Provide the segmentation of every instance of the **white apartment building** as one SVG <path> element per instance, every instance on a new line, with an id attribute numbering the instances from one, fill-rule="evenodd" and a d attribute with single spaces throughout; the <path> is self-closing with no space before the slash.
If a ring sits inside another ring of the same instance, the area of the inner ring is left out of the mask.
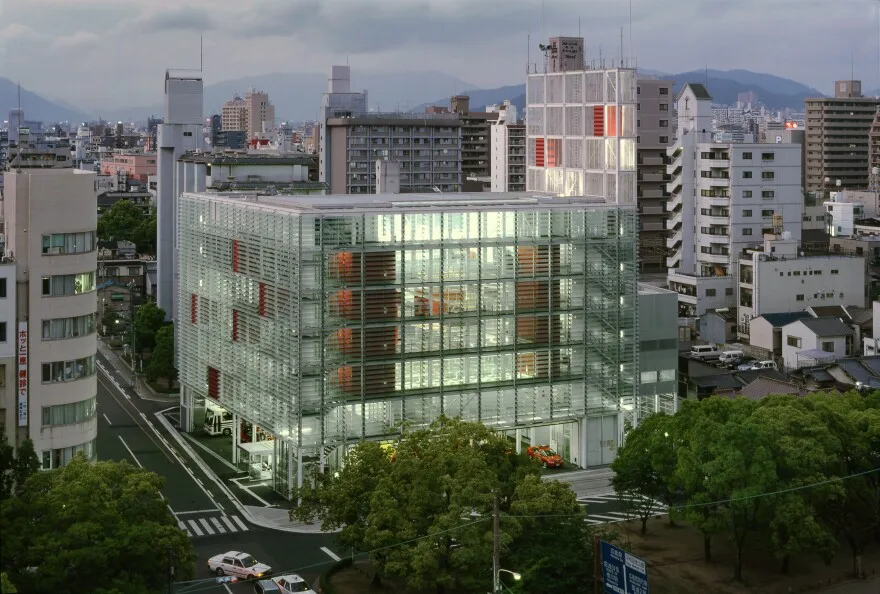
<path id="1" fill-rule="evenodd" d="M 56 468 L 67 464 L 77 452 L 84 452 L 87 458 L 94 459 L 97 430 L 96 405 L 97 380 L 95 372 L 97 299 L 96 294 L 97 244 L 96 239 L 97 213 L 93 173 L 68 169 L 32 169 L 6 173 L 4 208 L 7 261 L 14 261 L 15 285 L 10 284 L 11 274 L 0 278 L 0 296 L 3 278 L 7 279 L 6 295 L 16 295 L 17 325 L 14 331 L 7 326 L 7 334 L 15 339 L 15 375 L 7 369 L 5 375 L 15 377 L 15 390 L 4 389 L 4 422 L 9 422 L 9 409 L 15 410 L 16 439 L 31 438 L 44 469 Z M 10 307 L 4 305 L 2 311 L 8 316 Z"/>
<path id="2" fill-rule="evenodd" d="M 810 307 L 827 306 L 865 306 L 865 288 L 866 267 L 864 257 L 840 255 L 802 256 L 799 251 L 799 242 L 791 237 L 790 232 L 784 232 L 781 236 L 765 235 L 763 246 L 757 249 L 747 251 L 739 260 L 737 293 L 738 335 L 741 339 L 749 339 L 749 321 L 764 314 L 798 312 Z"/>
<path id="3" fill-rule="evenodd" d="M 14 443 L 18 443 L 27 436 L 26 431 L 27 408 L 26 389 L 23 394 L 23 406 L 19 408 L 18 389 L 18 327 L 16 313 L 16 276 L 14 260 L 4 257 L 0 263 L 0 414 L 0 423 L 6 428 L 7 438 Z M 17 431 L 19 415 L 22 415 L 22 429 Z"/>
<path id="4" fill-rule="evenodd" d="M 669 288 L 679 293 L 680 317 L 698 317 L 710 309 L 734 307 L 738 257 L 745 247 L 761 242 L 763 234 L 786 230 L 795 241 L 800 242 L 803 206 L 801 186 L 801 144 L 724 143 L 712 142 L 712 121 L 711 96 L 701 84 L 687 84 L 678 95 L 678 130 L 675 144 L 668 149 L 670 163 L 666 169 L 672 179 L 668 186 L 671 197 L 667 203 L 669 236 L 666 246 L 674 252 L 667 259 Z"/>
<path id="5" fill-rule="evenodd" d="M 842 190 L 829 192 L 829 199 L 823 203 L 825 214 L 825 228 L 830 237 L 849 237 L 855 235 L 857 222 L 863 219 L 872 219 L 878 217 L 878 198 L 875 192 Z"/>
<path id="6" fill-rule="evenodd" d="M 525 125 L 517 122 L 517 108 L 508 100 L 501 106 L 487 106 L 487 111 L 491 110 L 499 113 L 498 119 L 490 123 L 491 161 L 490 168 L 491 192 L 520 192 L 525 191 L 526 157 L 526 142 Z"/>
<path id="7" fill-rule="evenodd" d="M 546 192 L 562 196 L 580 196 L 597 197 L 614 204 L 636 204 L 637 85 L 635 68 L 620 67 L 620 60 L 605 60 L 583 65 L 583 70 L 541 71 L 531 70 L 527 76 L 526 108 L 527 162 L 526 191 Z"/>

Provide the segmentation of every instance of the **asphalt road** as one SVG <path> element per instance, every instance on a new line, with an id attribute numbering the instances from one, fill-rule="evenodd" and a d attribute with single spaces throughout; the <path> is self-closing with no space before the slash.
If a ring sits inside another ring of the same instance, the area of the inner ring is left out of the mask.
<path id="1" fill-rule="evenodd" d="M 97 443 L 98 457 L 104 460 L 126 460 L 156 473 L 165 478 L 162 494 L 180 526 L 190 535 L 197 553 L 196 581 L 175 585 L 174 592 L 235 593 L 253 592 L 252 585 L 246 583 L 216 584 L 207 566 L 207 558 L 231 550 L 243 551 L 272 566 L 274 575 L 297 572 L 311 582 L 334 561 L 336 542 L 335 535 L 294 533 L 263 528 L 249 523 L 233 502 L 181 451 L 176 450 L 172 439 L 155 419 L 155 414 L 168 408 L 169 404 L 140 399 L 128 389 L 126 379 L 119 374 L 99 355 L 103 368 L 99 371 L 97 396 L 99 423 Z"/>
<path id="2" fill-rule="evenodd" d="M 641 512 L 646 512 L 653 516 L 665 514 L 667 510 L 665 505 L 658 501 L 644 500 L 637 502 L 624 501 L 614 492 L 578 496 L 578 502 L 585 506 L 588 523 L 595 525 L 620 522 L 631 519 L 638 518 Z"/>

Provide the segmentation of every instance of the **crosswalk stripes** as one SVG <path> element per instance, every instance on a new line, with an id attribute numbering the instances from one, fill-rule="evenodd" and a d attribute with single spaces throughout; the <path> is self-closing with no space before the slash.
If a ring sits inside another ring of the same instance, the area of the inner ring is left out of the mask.
<path id="1" fill-rule="evenodd" d="M 241 532 L 250 530 L 246 524 L 236 515 L 229 517 L 225 515 L 214 515 L 191 519 L 179 519 L 178 524 L 179 528 L 187 533 L 190 538 Z"/>

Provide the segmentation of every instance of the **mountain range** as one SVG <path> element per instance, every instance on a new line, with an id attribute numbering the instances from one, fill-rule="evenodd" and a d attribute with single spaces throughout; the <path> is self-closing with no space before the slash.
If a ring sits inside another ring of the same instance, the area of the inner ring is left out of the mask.
<path id="1" fill-rule="evenodd" d="M 500 103 L 509 98 L 522 112 L 525 106 L 525 84 L 483 89 L 450 75 L 435 71 L 388 73 L 353 73 L 352 90 L 368 89 L 370 108 L 382 111 L 422 112 L 427 105 L 448 105 L 450 95 L 466 93 L 471 97 L 471 110 L 482 110 L 486 105 Z M 315 119 L 322 95 L 327 89 L 326 74 L 308 73 L 278 73 L 239 78 L 205 86 L 205 114 L 218 113 L 223 103 L 237 94 L 242 95 L 251 87 L 267 92 L 276 109 L 276 119 L 298 121 Z M 738 94 L 748 91 L 756 93 L 760 102 L 773 109 L 802 108 L 804 98 L 823 96 L 819 91 L 792 80 L 768 74 L 742 70 L 705 70 L 671 74 L 645 69 L 642 74 L 674 81 L 676 91 L 684 84 L 690 82 L 706 83 L 715 103 L 735 104 Z M 78 108 L 61 101 L 52 101 L 26 89 L 21 89 L 21 103 L 28 120 L 57 121 L 82 121 L 103 117 L 110 120 L 141 121 L 151 115 L 162 116 L 163 108 L 160 102 L 147 106 L 91 109 Z M 18 105 L 18 85 L 0 76 L 0 116 L 5 116 L 10 109 Z"/>

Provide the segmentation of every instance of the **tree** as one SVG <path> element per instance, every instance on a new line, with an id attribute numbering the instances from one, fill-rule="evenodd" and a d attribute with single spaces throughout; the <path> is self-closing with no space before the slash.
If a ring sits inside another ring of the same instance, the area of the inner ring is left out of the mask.
<path id="1" fill-rule="evenodd" d="M 168 382 L 169 389 L 176 379 L 177 374 L 177 370 L 174 365 L 174 329 L 173 325 L 166 325 L 161 328 L 156 335 L 155 346 L 152 351 L 146 371 L 147 379 L 153 381 L 160 377 L 165 378 Z"/>
<path id="2" fill-rule="evenodd" d="M 538 511 L 563 509 L 574 525 L 584 527 L 571 504 L 577 505 L 567 484 L 536 485 L 541 469 L 525 456 L 511 453 L 508 439 L 479 423 L 467 423 L 457 419 L 440 418 L 427 428 L 403 432 L 391 455 L 386 446 L 362 441 L 346 457 L 344 466 L 336 472 L 317 476 L 314 482 L 292 492 L 300 504 L 290 512 L 292 518 L 308 521 L 321 520 L 324 529 L 343 527 L 339 538 L 347 546 L 368 551 L 377 574 L 402 576 L 413 589 L 435 588 L 439 593 L 457 587 L 483 592 L 490 586 L 493 537 L 491 520 L 495 498 L 503 515 L 501 539 L 512 555 L 514 550 L 537 565 L 532 570 L 537 577 L 558 560 L 558 551 L 530 549 L 532 538 L 523 536 L 522 518 L 510 517 L 515 505 L 534 505 Z M 553 530 L 543 532 L 540 541 L 545 544 L 553 538 Z M 579 530 L 565 533 L 571 542 L 578 541 Z M 582 560 L 588 551 L 572 551 L 566 553 Z M 541 497 L 541 501 L 523 501 L 533 495 Z"/>
<path id="3" fill-rule="evenodd" d="M 165 321 L 166 313 L 163 309 L 159 308 L 155 302 L 149 301 L 138 307 L 135 317 L 134 324 L 134 331 L 136 335 L 136 347 L 138 354 L 142 354 L 144 350 L 152 350 L 156 344 L 157 333 L 163 326 Z"/>
<path id="4" fill-rule="evenodd" d="M 9 580 L 7 573 L 3 572 L 4 573 L 0 573 L 0 593 L 5 594 L 16 594 L 18 591 L 14 584 Z"/>
<path id="5" fill-rule="evenodd" d="M 39 471 L 40 464 L 35 452 L 32 440 L 26 439 L 20 444 L 16 453 L 14 447 L 8 443 L 4 427 L 0 425 L 0 500 L 4 500 L 15 495 L 23 486 L 29 477 Z"/>
<path id="6" fill-rule="evenodd" d="M 673 417 L 661 413 L 647 417 L 636 427 L 631 429 L 626 433 L 624 442 L 611 466 L 615 473 L 612 479 L 612 485 L 617 493 L 639 517 L 641 521 L 641 534 L 646 533 L 648 519 L 658 511 L 657 501 L 670 499 L 673 489 L 670 484 L 675 468 L 675 455 L 671 438 L 676 430 Z"/>
<path id="7" fill-rule="evenodd" d="M 138 252 L 142 254 L 154 254 L 156 243 L 156 216 L 145 211 L 141 208 L 128 200 L 119 200 L 105 213 L 99 218 L 97 227 L 98 237 L 104 241 L 130 241 L 136 244 Z"/>
<path id="8" fill-rule="evenodd" d="M 187 580 L 194 576 L 196 555 L 185 532 L 180 530 L 160 494 L 163 478 L 125 462 L 106 462 L 90 463 L 80 454 L 66 466 L 32 475 L 17 495 L 0 503 L 0 526 L 4 535 L 3 547 L 0 551 L 0 567 L 22 591 L 40 593 L 68 592 L 73 594 L 97 592 L 132 592 L 146 594 L 164 589 L 168 574 L 168 549 L 175 555 L 176 580 Z"/>

